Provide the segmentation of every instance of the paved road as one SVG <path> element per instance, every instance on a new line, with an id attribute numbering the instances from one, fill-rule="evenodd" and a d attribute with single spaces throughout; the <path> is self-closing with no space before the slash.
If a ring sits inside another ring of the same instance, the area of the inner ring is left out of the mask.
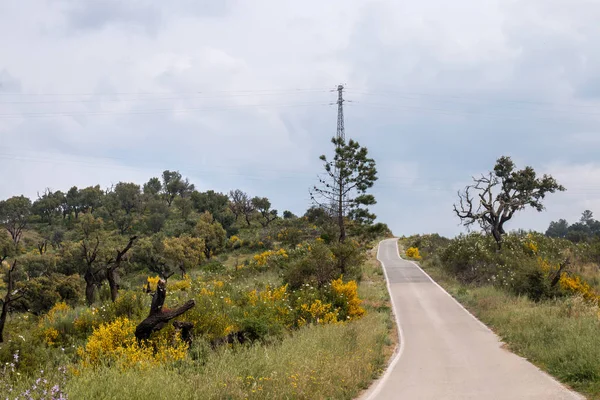
<path id="1" fill-rule="evenodd" d="M 401 336 L 401 346 L 388 371 L 362 398 L 372 400 L 405 399 L 411 400 L 430 399 L 464 400 L 468 399 L 497 400 L 541 399 L 545 400 L 580 399 L 584 398 L 567 389 L 524 359 L 504 349 L 497 336 L 470 314 L 413 263 L 403 260 L 398 256 L 396 239 L 380 242 L 378 257 L 384 266 Z"/>

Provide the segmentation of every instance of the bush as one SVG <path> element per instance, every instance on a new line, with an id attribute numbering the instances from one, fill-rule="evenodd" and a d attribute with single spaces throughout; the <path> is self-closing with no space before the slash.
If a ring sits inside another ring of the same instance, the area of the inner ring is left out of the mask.
<path id="1" fill-rule="evenodd" d="M 406 250 L 405 254 L 407 258 L 409 258 L 417 260 L 421 260 L 422 257 L 421 256 L 417 247 L 410 247 Z"/>
<path id="2" fill-rule="evenodd" d="M 154 334 L 148 342 L 138 343 L 134 335 L 135 323 L 127 318 L 119 318 L 112 322 L 101 325 L 91 334 L 85 346 L 78 349 L 78 354 L 81 358 L 80 364 L 81 368 L 90 368 L 102 365 L 116 365 L 122 369 L 137 367 L 144 368 L 183 359 L 187 353 L 187 346 L 177 334 L 173 335 L 172 329 L 164 329 Z"/>
<path id="3" fill-rule="evenodd" d="M 323 243 L 319 242 L 315 242 L 298 251 L 303 253 L 296 257 L 285 267 L 284 274 L 284 281 L 293 290 L 301 288 L 304 284 L 321 287 L 340 275 L 340 270 L 335 256 L 329 247 Z"/>

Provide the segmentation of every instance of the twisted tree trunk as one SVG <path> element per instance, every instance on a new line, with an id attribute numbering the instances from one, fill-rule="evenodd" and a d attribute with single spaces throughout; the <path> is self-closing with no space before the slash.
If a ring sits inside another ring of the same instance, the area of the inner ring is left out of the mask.
<path id="1" fill-rule="evenodd" d="M 166 298 L 166 280 L 160 279 L 157 285 L 157 289 L 153 296 L 149 316 L 145 319 L 136 327 L 135 334 L 136 338 L 140 341 L 149 339 L 152 333 L 163 328 L 167 322 L 181 315 L 195 306 L 195 300 L 189 300 L 183 305 L 173 310 L 163 309 L 164 302 Z"/>

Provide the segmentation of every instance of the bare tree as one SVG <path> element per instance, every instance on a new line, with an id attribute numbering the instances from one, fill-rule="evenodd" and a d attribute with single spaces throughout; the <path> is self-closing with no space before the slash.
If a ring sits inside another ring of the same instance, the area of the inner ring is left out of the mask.
<path id="1" fill-rule="evenodd" d="M 473 177 L 474 184 L 466 186 L 463 192 L 458 191 L 459 203 L 454 205 L 454 211 L 464 226 L 469 227 L 477 223 L 485 231 L 492 234 L 500 250 L 502 243 L 502 238 L 505 233 L 504 224 L 513 217 L 515 213 L 528 207 L 532 207 L 539 212 L 545 210 L 542 202 L 546 194 L 566 190 L 563 186 L 559 185 L 553 177 L 545 174 L 539 179 L 533 169 L 529 166 L 517 171 L 511 158 L 503 156 L 497 160 L 494 170 L 478 178 Z"/>

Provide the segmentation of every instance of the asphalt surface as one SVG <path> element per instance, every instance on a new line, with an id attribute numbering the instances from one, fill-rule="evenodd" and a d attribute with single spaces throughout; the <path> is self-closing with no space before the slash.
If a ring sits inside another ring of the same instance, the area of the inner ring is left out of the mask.
<path id="1" fill-rule="evenodd" d="M 469 399 L 497 400 L 537 399 L 550 400 L 583 399 L 582 396 L 567 389 L 548 375 L 524 359 L 504 349 L 498 337 L 484 325 L 469 313 L 415 264 L 401 259 L 398 255 L 396 240 L 392 239 L 380 242 L 378 257 L 384 266 L 398 326 L 400 331 L 400 346 L 387 371 L 361 398 L 367 400 L 408 399 L 464 400 Z"/>

